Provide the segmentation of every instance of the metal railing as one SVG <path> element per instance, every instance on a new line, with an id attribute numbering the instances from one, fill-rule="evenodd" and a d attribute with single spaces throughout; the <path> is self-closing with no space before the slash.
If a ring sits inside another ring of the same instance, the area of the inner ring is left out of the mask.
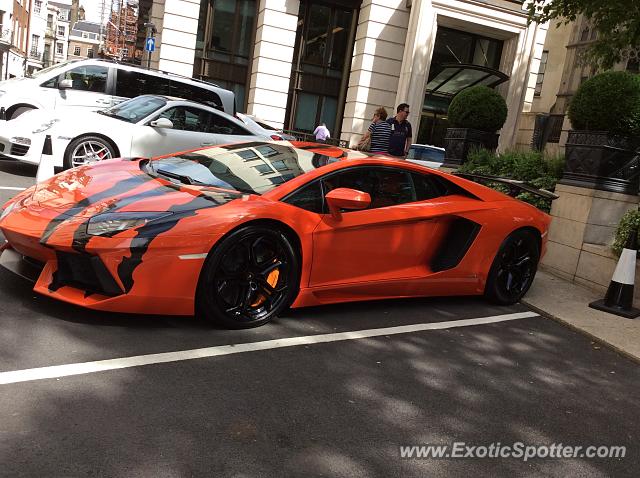
<path id="1" fill-rule="evenodd" d="M 304 132 L 292 130 L 283 130 L 282 132 L 289 135 L 294 136 L 298 141 L 307 142 L 317 142 L 315 136 L 311 133 Z M 335 138 L 328 138 L 324 144 L 328 144 L 344 148 L 348 148 L 348 141 Z"/>

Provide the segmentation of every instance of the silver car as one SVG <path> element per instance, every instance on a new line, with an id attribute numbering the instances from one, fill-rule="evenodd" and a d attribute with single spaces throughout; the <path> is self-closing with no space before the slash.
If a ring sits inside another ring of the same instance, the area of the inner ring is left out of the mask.
<path id="1" fill-rule="evenodd" d="M 246 127 L 256 134 L 269 136 L 273 140 L 282 140 L 295 141 L 298 139 L 291 135 L 283 133 L 282 131 L 268 124 L 262 120 L 252 115 L 248 115 L 243 113 L 236 113 L 236 117 L 244 123 Z"/>

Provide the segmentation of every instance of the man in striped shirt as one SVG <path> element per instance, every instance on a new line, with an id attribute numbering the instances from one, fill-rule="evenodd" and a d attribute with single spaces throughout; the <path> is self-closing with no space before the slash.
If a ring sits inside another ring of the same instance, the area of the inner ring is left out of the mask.
<path id="1" fill-rule="evenodd" d="M 389 145 L 389 140 L 391 133 L 391 125 L 385 121 L 387 118 L 387 113 L 384 107 L 380 107 L 375 112 L 373 116 L 373 121 L 369 127 L 363 138 L 363 141 L 367 139 L 370 135 L 371 141 L 370 152 L 375 153 L 387 153 Z"/>

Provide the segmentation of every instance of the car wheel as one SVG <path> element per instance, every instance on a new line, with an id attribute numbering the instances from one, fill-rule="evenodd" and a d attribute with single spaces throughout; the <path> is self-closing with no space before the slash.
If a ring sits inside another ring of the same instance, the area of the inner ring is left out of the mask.
<path id="1" fill-rule="evenodd" d="M 485 296 L 492 302 L 504 305 L 516 303 L 523 297 L 530 287 L 535 276 L 540 255 L 538 242 L 532 233 L 520 230 L 513 233 L 504 240 L 492 264 L 485 289 Z"/>
<path id="2" fill-rule="evenodd" d="M 64 158 L 64 169 L 68 169 L 90 163 L 113 158 L 116 154 L 115 149 L 110 142 L 101 137 L 95 136 L 82 136 L 72 141 L 67 147 Z"/>
<path id="3" fill-rule="evenodd" d="M 294 301 L 299 285 L 299 259 L 290 241 L 284 233 L 278 230 L 260 226 L 246 226 L 232 233 L 215 246 L 206 261 L 201 276 L 196 297 L 196 308 L 198 315 L 227 328 L 238 329 L 256 327 L 269 322 Z"/>
<path id="4" fill-rule="evenodd" d="M 11 114 L 10 118 L 7 119 L 14 119 L 26 112 L 29 111 L 33 110 L 35 108 L 27 107 L 17 107 Z"/>

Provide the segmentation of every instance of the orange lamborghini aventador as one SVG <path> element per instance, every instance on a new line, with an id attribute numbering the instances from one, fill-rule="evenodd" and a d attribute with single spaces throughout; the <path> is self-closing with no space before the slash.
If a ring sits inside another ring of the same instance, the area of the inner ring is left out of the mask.
<path id="1" fill-rule="evenodd" d="M 285 308 L 351 301 L 422 296 L 483 295 L 496 303 L 509 304 L 518 301 L 530 287 L 546 243 L 549 216 L 529 205 L 468 180 L 402 160 L 379 158 L 326 145 L 278 142 L 274 143 L 247 143 L 201 149 L 157 158 L 116 159 L 82 166 L 60 174 L 25 191 L 5 204 L 0 215 L 0 227 L 7 242 L 1 247 L 0 265 L 35 281 L 34 291 L 50 297 L 97 310 L 154 314 L 198 315 L 230 328 L 244 328 L 265 324 Z"/>

